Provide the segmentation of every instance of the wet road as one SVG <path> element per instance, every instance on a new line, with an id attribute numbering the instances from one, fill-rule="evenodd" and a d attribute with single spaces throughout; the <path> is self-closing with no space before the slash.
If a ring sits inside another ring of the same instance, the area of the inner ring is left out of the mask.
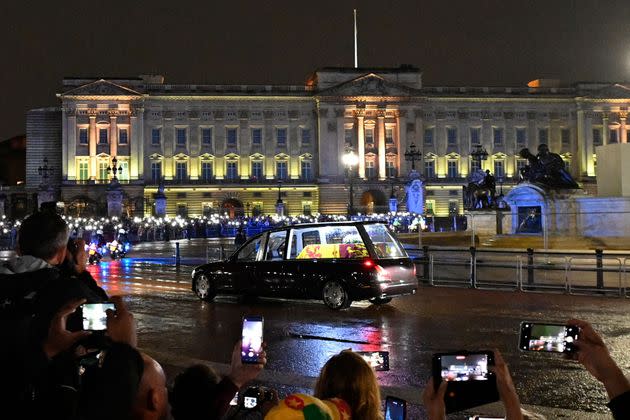
<path id="1" fill-rule="evenodd" d="M 320 303 L 265 299 L 244 302 L 236 298 L 221 297 L 213 303 L 200 302 L 190 291 L 190 266 L 174 267 L 174 243 L 143 244 L 132 251 L 130 259 L 102 263 L 89 269 L 110 294 L 126 294 L 128 302 L 138 321 L 139 340 L 141 347 L 168 360 L 186 361 L 195 359 L 227 363 L 234 343 L 239 339 L 241 318 L 249 313 L 265 316 L 265 339 L 268 344 L 268 370 L 283 375 L 286 390 L 305 388 L 330 356 L 346 348 L 358 350 L 386 350 L 390 352 L 390 372 L 377 372 L 380 382 L 387 390 L 416 402 L 429 375 L 431 353 L 449 350 L 499 348 L 509 364 L 522 402 L 530 405 L 603 413 L 607 412 L 604 389 L 578 365 L 554 355 L 524 354 L 517 349 L 519 323 L 523 320 L 563 321 L 572 317 L 590 320 L 603 335 L 616 359 L 625 371 L 630 365 L 630 301 L 618 298 L 573 296 L 554 294 L 524 293 L 430 287 L 422 287 L 417 295 L 396 299 L 391 304 L 378 307 L 358 302 L 346 311 L 332 312 Z M 205 243 L 182 241 L 182 262 L 194 262 L 205 255 Z"/>

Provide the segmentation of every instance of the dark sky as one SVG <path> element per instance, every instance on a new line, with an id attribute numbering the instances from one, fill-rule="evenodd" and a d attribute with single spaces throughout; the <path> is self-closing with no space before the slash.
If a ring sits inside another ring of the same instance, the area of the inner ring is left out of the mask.
<path id="1" fill-rule="evenodd" d="M 84 0 L 10 0 L 0 4 L 0 52 L 2 58 L 0 108 L 0 140 L 25 132 L 25 113 L 27 109 L 57 104 L 56 93 L 64 76 L 134 76 L 144 73 L 162 73 L 168 82 L 180 83 L 299 84 L 318 66 L 353 66 L 352 9 L 358 8 L 359 32 L 359 62 L 361 66 L 396 66 L 405 62 L 423 69 L 425 85 L 520 85 L 539 77 L 558 78 L 568 82 L 583 80 L 621 81 L 630 79 L 630 0 L 382 0 L 378 1 L 326 0 L 191 1 L 185 0 L 118 1 Z"/>

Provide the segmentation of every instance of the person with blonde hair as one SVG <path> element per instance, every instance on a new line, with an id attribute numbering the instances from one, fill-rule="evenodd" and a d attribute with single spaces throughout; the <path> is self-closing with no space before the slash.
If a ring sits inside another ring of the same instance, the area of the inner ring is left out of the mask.
<path id="1" fill-rule="evenodd" d="M 349 405 L 352 418 L 366 420 L 382 420 L 380 391 L 374 371 L 362 357 L 354 352 L 345 350 L 329 359 L 322 369 L 315 387 L 315 397 L 325 401 L 334 398 L 340 398 Z"/>

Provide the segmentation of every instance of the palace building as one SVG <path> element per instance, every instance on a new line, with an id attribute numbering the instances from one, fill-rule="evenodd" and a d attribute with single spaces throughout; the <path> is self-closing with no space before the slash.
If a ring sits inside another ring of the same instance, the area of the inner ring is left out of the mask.
<path id="1" fill-rule="evenodd" d="M 441 216 L 462 212 L 462 188 L 469 173 L 480 166 L 493 172 L 501 188 L 508 189 L 518 181 L 519 169 L 527 163 L 517 153 L 527 146 L 535 155 L 537 146 L 544 143 L 561 155 L 573 176 L 590 192 L 595 192 L 596 146 L 630 140 L 625 121 L 630 100 L 630 87 L 612 83 L 578 83 L 567 87 L 554 80 L 537 80 L 520 87 L 440 87 L 423 85 L 421 71 L 408 65 L 397 68 L 325 68 L 315 71 L 302 86 L 259 85 L 202 85 L 165 83 L 163 77 L 151 75 L 134 78 L 64 79 L 59 97 L 60 107 L 30 110 L 27 115 L 27 154 L 26 187 L 31 194 L 41 188 L 42 178 L 38 171 L 45 157 L 53 171 L 46 183 L 54 188 L 67 213 L 84 215 L 106 213 L 106 191 L 112 177 L 113 157 L 124 194 L 124 206 L 129 215 L 151 215 L 160 182 L 164 185 L 168 215 L 249 214 L 274 214 L 277 199 L 281 196 L 289 214 L 316 213 L 346 213 L 349 201 L 349 177 L 341 158 L 350 145 L 359 158 L 352 174 L 354 210 L 364 213 L 387 211 L 390 196 L 398 198 L 402 210 L 411 163 L 404 157 L 412 142 L 422 154 L 415 166 L 423 176 L 427 211 Z M 482 145 L 489 154 L 484 162 L 471 158 L 470 152 L 477 145 Z"/>

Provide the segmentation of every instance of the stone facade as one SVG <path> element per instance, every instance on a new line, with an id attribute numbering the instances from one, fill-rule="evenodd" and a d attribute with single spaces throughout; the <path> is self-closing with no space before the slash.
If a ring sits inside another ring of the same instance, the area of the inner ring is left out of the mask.
<path id="1" fill-rule="evenodd" d="M 516 182 L 520 164 L 519 150 L 526 147 L 533 151 L 543 142 L 564 158 L 573 176 L 591 190 L 594 183 L 597 145 L 627 141 L 626 118 L 630 92 L 626 86 L 611 84 L 579 84 L 569 87 L 539 83 L 524 87 L 425 87 L 418 69 L 405 67 L 380 69 L 326 68 L 316 72 L 301 86 L 206 85 L 167 85 L 161 76 L 145 76 L 133 79 L 65 79 L 60 93 L 61 111 L 50 111 L 54 123 L 61 124 L 61 136 L 48 139 L 44 146 L 40 138 L 29 136 L 29 152 L 35 162 L 45 153 L 61 168 L 57 182 L 69 212 L 89 208 L 103 209 L 112 157 L 116 157 L 123 170 L 117 177 L 121 181 L 127 212 L 150 215 L 159 181 L 164 179 L 168 213 L 205 214 L 218 211 L 234 213 L 273 213 L 280 193 L 290 215 L 306 212 L 345 213 L 348 203 L 348 183 L 342 157 L 349 144 L 358 155 L 353 201 L 358 212 L 387 211 L 389 194 L 397 196 L 401 210 L 405 208 L 404 185 L 412 166 L 403 155 L 412 142 L 422 153 L 422 160 L 416 164 L 426 183 L 426 208 L 441 216 L 462 210 L 461 187 L 474 164 L 469 154 L 474 144 L 482 144 L 490 156 L 481 166 L 492 171 L 506 190 Z M 34 188 L 38 181 L 33 165 L 27 167 L 27 187 Z M 39 114 L 31 112 L 27 118 L 34 119 Z"/>

